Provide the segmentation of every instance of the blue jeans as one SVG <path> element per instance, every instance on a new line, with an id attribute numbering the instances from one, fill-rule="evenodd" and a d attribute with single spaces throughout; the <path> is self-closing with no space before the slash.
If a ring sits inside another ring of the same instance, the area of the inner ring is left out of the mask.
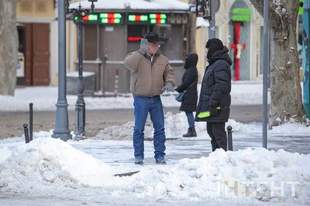
<path id="1" fill-rule="evenodd" d="M 154 140 L 153 140 L 155 152 L 155 159 L 159 160 L 164 158 L 165 154 L 165 142 L 166 140 L 164 122 L 164 115 L 163 108 L 160 96 L 150 97 L 134 96 L 134 108 L 135 124 L 134 128 L 133 137 L 134 155 L 136 159 L 140 160 L 144 160 L 144 129 L 148 114 L 150 113 L 151 120 L 153 124 L 154 132 Z"/>
<path id="2" fill-rule="evenodd" d="M 195 127 L 195 119 L 193 113 L 194 112 L 185 112 L 187 117 L 189 127 L 191 128 Z"/>

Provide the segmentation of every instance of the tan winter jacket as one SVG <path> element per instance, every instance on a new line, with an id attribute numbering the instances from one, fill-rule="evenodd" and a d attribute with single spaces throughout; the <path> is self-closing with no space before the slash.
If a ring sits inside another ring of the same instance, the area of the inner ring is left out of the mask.
<path id="1" fill-rule="evenodd" d="M 125 67 L 131 71 L 131 83 L 130 87 L 131 91 L 134 95 L 141 96 L 145 96 L 150 97 L 160 95 L 165 84 L 165 83 L 170 82 L 175 86 L 174 72 L 173 68 L 169 65 L 168 58 L 163 55 L 158 53 L 154 55 L 153 59 L 145 53 L 139 50 L 129 54 L 125 59 L 124 62 Z"/>

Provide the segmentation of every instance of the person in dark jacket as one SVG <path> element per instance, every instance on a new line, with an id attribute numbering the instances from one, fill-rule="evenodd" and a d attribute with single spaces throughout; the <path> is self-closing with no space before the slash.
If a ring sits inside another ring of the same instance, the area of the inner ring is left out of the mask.
<path id="1" fill-rule="evenodd" d="M 190 53 L 192 54 L 188 54 L 186 59 L 184 68 L 186 70 L 182 78 L 182 83 L 178 88 L 177 86 L 176 91 L 180 93 L 185 91 L 181 105 L 180 110 L 180 111 L 184 111 L 187 117 L 188 122 L 189 126 L 187 133 L 182 136 L 185 137 L 196 137 L 197 135 L 195 128 L 195 120 L 193 112 L 196 111 L 197 102 L 198 96 L 197 88 L 198 76 L 198 72 L 196 67 L 197 65 L 198 59 L 198 55 L 195 53 Z"/>
<path id="2" fill-rule="evenodd" d="M 227 122 L 229 118 L 230 114 L 231 96 L 230 97 L 231 87 L 231 74 L 230 67 L 232 63 L 231 59 L 228 54 L 228 50 L 223 44 L 221 40 L 215 38 L 209 40 L 206 45 L 206 47 L 208 50 L 207 56 L 209 64 L 206 68 L 203 79 L 201 91 L 198 106 L 197 105 L 196 121 L 207 121 L 207 131 L 211 139 L 212 151 L 214 151 L 219 148 L 227 150 L 227 138 L 225 130 L 225 122 Z"/>

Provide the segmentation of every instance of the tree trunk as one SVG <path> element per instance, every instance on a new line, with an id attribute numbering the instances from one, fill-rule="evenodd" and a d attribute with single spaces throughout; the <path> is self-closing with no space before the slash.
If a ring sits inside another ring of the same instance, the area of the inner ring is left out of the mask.
<path id="1" fill-rule="evenodd" d="M 297 46 L 297 24 L 299 1 L 297 0 L 279 0 L 277 1 L 269 1 L 271 30 L 271 46 L 271 91 L 271 101 L 270 122 L 271 126 L 277 125 L 283 123 L 292 119 L 298 121 L 304 121 L 304 112 L 302 102 L 300 79 L 300 70 Z M 259 12 L 263 15 L 263 0 L 251 0 L 252 4 L 257 8 Z"/>
<path id="2" fill-rule="evenodd" d="M 14 93 L 16 82 L 16 76 L 17 54 L 17 47 L 18 43 L 16 25 L 16 0 L 0 0 L 0 94 L 5 95 L 14 95 Z"/>

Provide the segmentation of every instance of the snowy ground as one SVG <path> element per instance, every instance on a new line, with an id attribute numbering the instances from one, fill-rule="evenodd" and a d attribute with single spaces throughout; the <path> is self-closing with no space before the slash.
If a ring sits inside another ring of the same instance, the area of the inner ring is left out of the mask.
<path id="1" fill-rule="evenodd" d="M 0 205 L 32 205 L 36 206 L 53 205 L 172 205 L 291 205 L 310 205 L 310 155 L 309 140 L 310 128 L 298 124 L 292 123 L 276 128 L 270 132 L 270 141 L 269 148 L 275 149 L 269 151 L 260 148 L 260 124 L 243 124 L 230 120 L 229 124 L 234 127 L 234 146 L 237 152 L 226 152 L 220 151 L 210 154 L 210 143 L 203 124 L 197 125 L 199 137 L 191 139 L 180 138 L 186 123 L 182 113 L 175 115 L 167 114 L 167 137 L 174 140 L 167 141 L 167 153 L 168 165 L 160 166 L 154 164 L 152 142 L 147 140 L 145 144 L 146 157 L 144 166 L 134 166 L 132 156 L 131 128 L 130 123 L 107 129 L 95 138 L 81 141 L 70 141 L 66 143 L 50 138 L 51 132 L 42 132 L 34 134 L 36 138 L 31 144 L 25 145 L 22 137 L 13 138 L 0 141 Z M 115 174 L 135 171 L 141 172 L 129 177 L 116 177 Z M 146 136 L 150 136 L 151 131 L 147 127 Z M 283 148 L 288 151 L 277 150 Z M 298 151 L 306 154 L 296 153 Z"/>
<path id="2" fill-rule="evenodd" d="M 28 111 L 28 103 L 33 102 L 34 104 L 34 109 L 37 111 L 50 111 L 55 110 L 55 106 L 57 99 L 57 87 L 28 87 L 24 88 L 20 88 L 16 89 L 16 93 L 14 97 L 4 96 L 0 96 L 0 111 Z M 262 104 L 262 86 L 260 82 L 238 82 L 232 84 L 232 104 L 235 105 Z M 86 106 L 87 110 L 102 109 L 109 109 L 128 108 L 132 108 L 133 102 L 130 94 L 128 94 L 123 97 L 112 97 L 98 98 L 87 97 L 85 98 Z M 174 100 L 174 94 L 167 94 L 162 97 L 163 104 L 167 107 L 176 107 L 180 104 Z M 69 105 L 69 109 L 73 110 L 76 100 L 76 96 L 68 95 L 67 99 Z"/>
<path id="3" fill-rule="evenodd" d="M 169 112 L 165 114 L 165 119 L 166 135 L 168 139 L 176 139 L 182 137 L 188 125 L 185 113 L 181 112 L 174 114 Z M 121 125 L 117 125 L 109 127 L 103 130 L 98 134 L 96 138 L 102 139 L 117 140 L 126 140 L 130 139 L 132 135 L 131 133 L 134 123 L 135 122 L 131 121 Z M 280 137 L 303 136 L 306 134 L 310 136 L 310 127 L 303 127 L 299 124 L 291 122 L 281 126 L 275 127 L 268 132 L 274 137 Z M 261 134 L 261 123 L 256 123 L 244 124 L 231 119 L 230 119 L 226 125 L 226 126 L 230 125 L 233 129 L 234 135 L 240 136 L 243 138 L 255 138 Z M 196 129 L 198 133 L 198 139 L 204 139 L 207 137 L 206 126 L 206 122 L 196 122 Z M 153 127 L 151 122 L 148 117 L 145 129 L 145 138 L 152 138 Z"/>
<path id="4" fill-rule="evenodd" d="M 310 153 L 310 148 L 301 141 L 302 139 L 306 138 L 310 140 L 310 127 L 302 126 L 299 124 L 293 123 L 289 123 L 284 125 L 276 127 L 268 131 L 269 139 L 274 142 L 278 142 L 279 144 L 274 145 L 274 148 L 283 148 L 289 151 L 295 152 L 297 147 L 301 153 Z M 253 123 L 245 124 L 237 122 L 234 120 L 229 120 L 226 126 L 230 125 L 233 129 L 233 140 L 243 140 L 244 143 L 239 142 L 239 147 L 243 149 L 242 144 L 245 146 L 261 146 L 261 139 L 262 127 L 261 123 Z M 176 113 L 178 114 L 167 113 L 165 116 L 166 134 L 168 140 L 182 139 L 182 134 L 184 134 L 188 124 L 184 113 Z M 128 140 L 132 138 L 132 129 L 135 122 L 131 121 L 121 125 L 117 125 L 106 128 L 98 133 L 95 139 L 114 140 Z M 192 141 L 203 140 L 210 140 L 206 131 L 206 124 L 202 122 L 196 122 L 196 129 L 199 136 Z M 150 120 L 148 120 L 145 129 L 145 138 L 151 140 L 153 135 L 153 129 Z M 282 144 L 284 143 L 290 143 L 288 144 Z"/>
<path id="5" fill-rule="evenodd" d="M 36 206 L 111 205 L 187 205 L 240 205 L 244 206 L 253 205 L 263 206 L 268 205 L 310 205 L 310 128 L 292 122 L 269 131 L 269 150 L 261 149 L 261 123 L 242 124 L 231 119 L 227 125 L 233 126 L 234 152 L 226 152 L 220 151 L 210 154 L 210 140 L 206 132 L 204 123 L 197 123 L 198 138 L 188 139 L 181 137 L 187 127 L 186 116 L 182 113 L 174 114 L 166 113 L 167 153 L 168 164 L 163 166 L 155 165 L 153 157 L 153 144 L 150 140 L 145 142 L 145 166 L 137 166 L 133 164 L 131 139 L 133 122 L 128 122 L 122 125 L 117 125 L 104 129 L 95 137 L 88 140 L 63 142 L 51 138 L 51 132 L 43 132 L 35 133 L 35 140 L 26 146 L 22 137 L 0 140 L 0 205 Z M 33 101 L 35 110 L 46 111 L 54 111 L 57 95 L 57 88 L 51 87 L 29 87 L 17 89 L 15 97 L 0 96 L 0 111 L 24 111 L 28 109 L 28 103 Z M 261 104 L 262 84 L 253 82 L 232 83 L 232 105 Z M 132 100 L 131 95 L 114 98 L 85 98 L 87 109 L 107 109 L 132 108 Z M 162 103 L 167 107 L 175 107 L 180 105 L 174 99 L 174 95 L 165 95 Z M 152 139 L 152 125 L 148 122 L 145 131 L 146 140 Z M 74 109 L 76 96 L 68 96 L 69 109 Z M 117 177 L 115 174 L 139 171 L 131 176 Z"/>

